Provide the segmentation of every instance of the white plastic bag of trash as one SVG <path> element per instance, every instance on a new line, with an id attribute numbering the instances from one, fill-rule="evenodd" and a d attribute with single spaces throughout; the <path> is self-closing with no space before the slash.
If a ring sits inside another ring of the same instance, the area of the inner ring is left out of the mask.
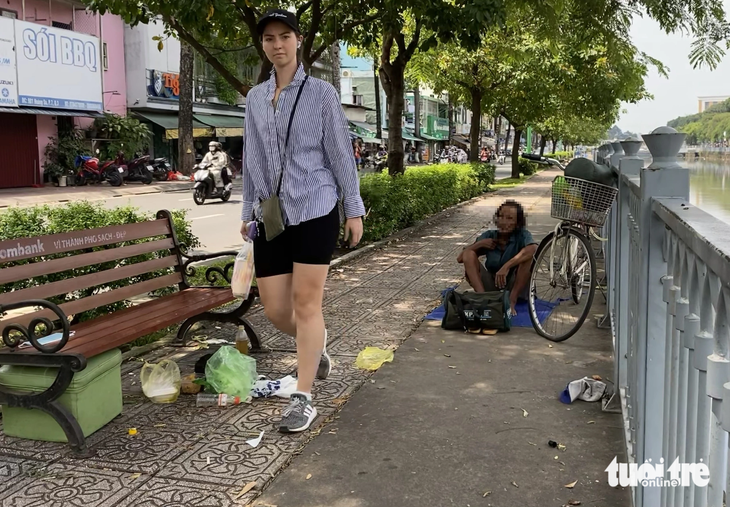
<path id="1" fill-rule="evenodd" d="M 179 395 L 181 386 L 181 377 L 179 367 L 174 361 L 168 360 L 163 360 L 156 364 L 145 363 L 140 372 L 140 379 L 143 391 L 146 397 L 155 403 L 172 403 L 176 401 Z"/>
<path id="2" fill-rule="evenodd" d="M 606 391 L 606 384 L 590 377 L 584 377 L 584 378 L 569 382 L 565 389 L 560 393 L 560 401 L 566 404 L 570 404 L 577 399 L 589 402 L 593 402 L 598 401 L 602 398 Z"/>

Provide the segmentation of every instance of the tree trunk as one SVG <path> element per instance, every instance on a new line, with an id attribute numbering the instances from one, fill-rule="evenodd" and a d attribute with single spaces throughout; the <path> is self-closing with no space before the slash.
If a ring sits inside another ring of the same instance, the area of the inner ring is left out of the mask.
<path id="1" fill-rule="evenodd" d="M 178 121 L 178 170 L 185 175 L 190 175 L 195 164 L 193 129 L 193 68 L 194 58 L 192 46 L 181 40 L 179 84 L 180 84 Z"/>
<path id="2" fill-rule="evenodd" d="M 421 127 L 420 120 L 421 115 L 420 106 L 420 90 L 418 85 L 414 89 L 414 136 L 420 138 Z"/>
<path id="3" fill-rule="evenodd" d="M 382 140 L 382 126 L 383 122 L 382 115 L 381 99 L 380 88 L 379 71 L 377 61 L 374 61 L 373 67 L 374 75 L 375 104 L 376 114 L 376 138 Z"/>
<path id="4" fill-rule="evenodd" d="M 336 90 L 339 96 L 341 97 L 341 60 L 339 40 L 335 40 L 330 49 L 332 56 L 332 83 Z"/>
<path id="5" fill-rule="evenodd" d="M 508 127 L 505 138 L 505 143 L 504 152 L 506 153 L 507 150 L 509 146 L 509 138 L 511 126 L 511 125 L 508 121 Z"/>
<path id="6" fill-rule="evenodd" d="M 404 104 L 405 79 L 404 74 L 406 66 L 396 63 L 389 65 L 389 72 L 387 72 L 381 67 L 381 78 L 387 79 L 387 86 L 384 86 L 389 105 L 388 118 L 388 168 L 391 175 L 401 174 L 405 172 L 404 157 L 404 151 L 402 131 Z"/>
<path id="7" fill-rule="evenodd" d="M 544 154 L 545 149 L 547 141 L 546 137 L 541 135 L 540 140 L 540 156 L 543 156 Z"/>
<path id="8" fill-rule="evenodd" d="M 557 139 L 552 139 L 552 153 L 554 154 L 556 150 Z"/>
<path id="9" fill-rule="evenodd" d="M 519 178 L 520 176 L 519 158 L 518 153 L 519 153 L 520 141 L 522 132 L 521 129 L 515 128 L 513 145 L 512 152 L 512 178 Z"/>
<path id="10" fill-rule="evenodd" d="M 501 129 L 501 124 L 502 120 L 501 115 L 498 115 L 498 116 L 495 123 L 495 130 L 494 134 L 495 142 L 495 149 L 499 151 L 499 137 Z"/>
<path id="11" fill-rule="evenodd" d="M 481 133 L 480 130 L 482 106 L 482 91 L 479 89 L 472 89 L 471 94 L 472 104 L 471 102 L 472 117 L 470 133 L 470 162 L 478 162 L 480 158 L 479 155 L 479 142 Z"/>

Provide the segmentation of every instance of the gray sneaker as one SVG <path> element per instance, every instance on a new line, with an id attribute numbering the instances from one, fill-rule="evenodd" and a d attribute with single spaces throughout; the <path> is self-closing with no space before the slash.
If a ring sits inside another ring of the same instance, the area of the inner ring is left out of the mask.
<path id="1" fill-rule="evenodd" d="M 328 354 L 326 350 L 327 342 L 327 331 L 325 328 L 325 334 L 324 341 L 323 350 L 318 369 L 316 374 L 316 378 L 324 380 L 328 377 L 332 369 L 330 356 Z"/>
<path id="2" fill-rule="evenodd" d="M 279 426 L 279 431 L 283 433 L 294 433 L 303 431 L 309 428 L 309 427 L 317 415 L 317 410 L 307 398 L 304 394 L 295 393 L 290 396 L 290 403 L 282 413 L 282 419 Z"/>

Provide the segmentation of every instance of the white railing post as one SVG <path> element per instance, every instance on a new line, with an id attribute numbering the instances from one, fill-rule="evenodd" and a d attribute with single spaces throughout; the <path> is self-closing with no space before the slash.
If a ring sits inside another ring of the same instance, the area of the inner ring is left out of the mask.
<path id="1" fill-rule="evenodd" d="M 677 165 L 676 156 L 686 136 L 669 127 L 659 127 L 650 134 L 642 136 L 653 158 L 652 164 L 641 170 L 641 204 L 640 241 L 641 261 L 639 285 L 639 319 L 637 359 L 640 373 L 637 379 L 637 390 L 639 413 L 637 419 L 637 463 L 641 464 L 651 459 L 656 464 L 663 458 L 671 464 L 675 456 L 663 456 L 665 399 L 671 400 L 670 410 L 676 415 L 675 398 L 679 404 L 679 389 L 674 380 L 670 386 L 665 386 L 665 367 L 673 367 L 672 357 L 666 358 L 667 337 L 672 336 L 672 356 L 679 351 L 678 334 L 672 329 L 667 329 L 667 306 L 665 302 L 663 283 L 666 279 L 667 269 L 663 253 L 665 238 L 665 227 L 662 221 L 653 214 L 651 207 L 654 197 L 670 197 L 689 198 L 689 171 Z M 649 487 L 639 487 L 641 491 L 637 496 L 637 505 L 649 507 L 661 507 L 674 504 L 662 502 L 661 488 Z M 677 448 L 676 436 L 669 434 L 670 451 Z M 674 496 L 670 490 L 667 500 L 673 500 Z M 675 270 L 680 259 L 675 258 Z"/>

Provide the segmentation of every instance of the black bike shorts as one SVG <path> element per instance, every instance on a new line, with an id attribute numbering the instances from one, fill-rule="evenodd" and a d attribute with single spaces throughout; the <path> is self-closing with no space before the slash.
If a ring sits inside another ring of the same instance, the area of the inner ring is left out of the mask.
<path id="1" fill-rule="evenodd" d="M 258 234 L 254 242 L 254 258 L 256 277 L 261 278 L 293 273 L 293 263 L 317 265 L 329 265 L 335 250 L 340 231 L 339 207 L 335 206 L 328 215 L 303 222 L 293 226 L 287 226 L 283 232 L 271 241 L 267 241 L 263 224 L 258 223 Z"/>

